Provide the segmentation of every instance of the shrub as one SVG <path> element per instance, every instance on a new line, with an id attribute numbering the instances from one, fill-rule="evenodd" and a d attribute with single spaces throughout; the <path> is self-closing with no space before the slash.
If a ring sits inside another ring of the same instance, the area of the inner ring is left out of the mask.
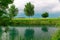
<path id="1" fill-rule="evenodd" d="M 57 32 L 53 34 L 51 40 L 60 40 L 60 30 L 57 31 Z"/>

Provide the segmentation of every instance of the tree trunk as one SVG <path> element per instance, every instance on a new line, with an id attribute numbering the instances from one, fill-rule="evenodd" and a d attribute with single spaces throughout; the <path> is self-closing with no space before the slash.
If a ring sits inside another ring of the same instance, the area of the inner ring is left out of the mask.
<path id="1" fill-rule="evenodd" d="M 30 15 L 29 17 L 29 30 L 30 28 Z"/>

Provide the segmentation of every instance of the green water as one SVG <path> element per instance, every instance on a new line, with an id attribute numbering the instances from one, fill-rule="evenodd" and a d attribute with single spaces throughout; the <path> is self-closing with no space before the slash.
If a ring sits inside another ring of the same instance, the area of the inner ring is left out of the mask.
<path id="1" fill-rule="evenodd" d="M 18 31 L 17 34 L 15 34 L 16 36 L 15 37 L 14 40 L 24 40 L 25 39 L 25 36 L 24 36 L 26 31 L 26 29 L 33 29 L 34 31 L 33 39 L 32 40 L 50 40 L 52 35 L 55 33 L 55 31 L 57 31 L 59 28 L 56 28 L 56 27 L 47 27 L 47 29 L 48 31 L 44 31 L 42 30 L 42 27 L 9 27 L 10 29 L 15 28 Z M 9 33 L 11 32 L 9 30 L 7 35 L 8 35 L 7 40 L 11 40 L 11 38 L 9 38 Z M 14 34 L 13 34 L 14 35 Z M 28 37 L 29 37 L 29 36 Z"/>

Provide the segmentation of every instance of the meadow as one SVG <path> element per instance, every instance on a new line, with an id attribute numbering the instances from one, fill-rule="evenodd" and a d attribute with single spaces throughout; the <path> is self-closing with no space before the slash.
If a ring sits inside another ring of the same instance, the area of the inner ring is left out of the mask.
<path id="1" fill-rule="evenodd" d="M 40 26 L 44 25 L 45 27 L 45 25 L 50 26 L 58 26 L 59 28 L 60 24 L 60 18 L 15 18 L 11 20 L 13 21 L 12 22 L 11 25 L 14 26 Z"/>

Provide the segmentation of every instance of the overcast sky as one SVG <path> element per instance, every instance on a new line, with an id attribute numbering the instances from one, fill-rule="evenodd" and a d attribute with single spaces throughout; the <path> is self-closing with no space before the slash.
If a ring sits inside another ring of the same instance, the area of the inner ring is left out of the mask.
<path id="1" fill-rule="evenodd" d="M 23 13 L 24 6 L 27 2 L 31 2 L 35 7 L 35 13 L 39 12 L 37 13 L 39 13 L 47 11 L 47 12 L 52 13 L 60 12 L 60 4 L 59 0 L 14 0 L 14 3 L 19 10 L 19 13 Z"/>

